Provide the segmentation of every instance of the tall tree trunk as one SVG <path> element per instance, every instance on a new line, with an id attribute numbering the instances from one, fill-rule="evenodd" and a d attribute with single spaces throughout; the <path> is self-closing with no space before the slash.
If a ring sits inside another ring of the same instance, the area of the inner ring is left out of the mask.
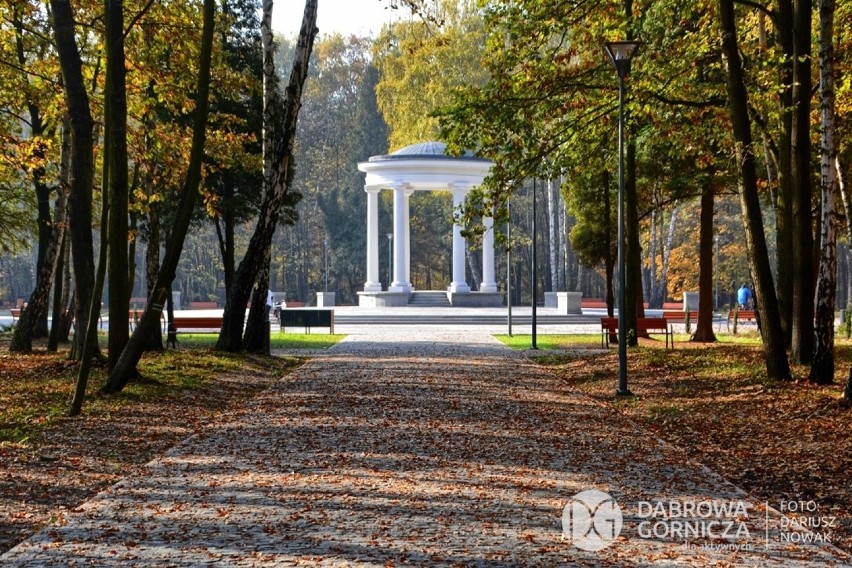
<path id="1" fill-rule="evenodd" d="M 636 175 L 636 143 L 631 139 L 627 143 L 625 170 L 625 186 L 626 264 L 625 274 L 626 278 L 625 316 L 628 330 L 637 330 L 637 318 L 644 317 L 644 299 L 642 286 L 641 263 L 641 237 L 639 227 L 638 205 Z M 628 345 L 634 346 L 638 344 L 638 333 L 634 333 L 628 336 Z"/>
<path id="2" fill-rule="evenodd" d="M 71 357 L 81 358 L 85 335 L 82 331 L 88 328 L 89 309 L 93 301 L 92 294 L 94 287 L 94 258 L 92 236 L 92 199 L 94 168 L 93 153 L 93 123 L 89 106 L 89 99 L 82 72 L 82 63 L 75 38 L 74 19 L 69 0 L 50 0 L 57 50 L 61 67 L 67 108 L 70 118 L 72 134 L 72 178 L 69 196 L 69 216 L 74 278 L 77 300 L 75 308 L 76 330 Z"/>
<path id="3" fill-rule="evenodd" d="M 273 175 L 270 190 L 264 198 L 255 232 L 252 236 L 245 256 L 237 269 L 233 292 L 227 299 L 224 313 L 223 326 L 216 346 L 219 350 L 235 352 L 240 350 L 245 314 L 245 305 L 263 267 L 263 262 L 268 262 L 271 243 L 278 221 L 281 207 L 290 189 L 294 172 L 292 162 L 297 123 L 303 87 L 306 80 L 312 50 L 317 31 L 316 26 L 317 0 L 306 0 L 303 19 L 295 51 L 294 61 L 286 93 L 281 141 L 276 144 Z"/>
<path id="4" fill-rule="evenodd" d="M 66 224 L 67 201 L 65 190 L 60 190 L 55 204 L 54 225 L 49 243 L 45 251 L 45 258 L 41 270 L 38 274 L 35 288 L 28 300 L 27 306 L 23 310 L 14 331 L 9 348 L 10 352 L 30 352 L 32 348 L 32 337 L 38 322 L 39 315 L 47 311 L 49 301 L 51 285 L 53 281 L 61 251 Z"/>
<path id="5" fill-rule="evenodd" d="M 204 150 L 209 104 L 210 72 L 215 16 L 215 0 L 204 0 L 202 41 L 200 51 L 196 103 L 190 159 L 177 210 L 162 265 L 158 273 L 155 285 L 149 296 L 145 311 L 102 390 L 106 392 L 117 392 L 123 389 L 130 378 L 136 374 L 136 366 L 152 333 L 159 328 L 164 304 L 170 295 L 175 273 L 182 251 L 184 242 L 194 211 L 201 179 L 201 169 Z"/>
<path id="6" fill-rule="evenodd" d="M 779 110 L 781 118 L 781 130 L 779 136 L 778 193 L 776 217 L 776 251 L 793 251 L 793 231 L 792 130 L 793 101 L 792 97 L 794 45 L 793 38 L 793 9 L 792 0 L 777 0 L 776 17 L 776 40 L 783 57 L 779 70 L 779 83 L 781 87 L 779 94 Z M 779 254 L 776 265 L 778 278 L 777 293 L 782 327 L 786 344 L 790 345 L 792 330 L 793 290 L 794 274 L 793 263 L 789 261 L 789 256 Z"/>
<path id="7" fill-rule="evenodd" d="M 106 30 L 105 34 L 106 56 L 106 76 L 104 137 L 109 149 L 103 157 L 110 162 L 108 166 L 110 200 L 108 258 L 109 321 L 108 348 L 108 369 L 114 368 L 120 354 L 127 343 L 129 335 L 129 305 L 130 291 L 128 287 L 128 181 L 126 70 L 125 65 L 123 0 L 105 0 Z"/>
<path id="8" fill-rule="evenodd" d="M 275 107 L 276 95 L 278 86 L 274 63 L 274 38 L 271 26 L 273 10 L 273 0 L 262 0 L 261 36 L 263 69 L 263 122 L 262 127 L 263 143 L 262 147 L 263 159 L 263 192 L 264 198 L 271 186 L 274 164 L 275 130 Z"/>
<path id="9" fill-rule="evenodd" d="M 837 186 L 843 202 L 844 210 L 847 220 L 851 218 L 849 213 L 851 212 L 849 191 L 845 183 L 845 178 L 843 169 L 839 156 L 835 162 L 835 173 L 837 177 Z M 852 403 L 852 369 L 851 367 L 845 387 L 843 397 L 848 403 Z M 852 291 L 847 292 L 847 317 L 851 317 L 850 312 L 852 309 Z M 847 239 L 852 235 L 852 223 L 847 222 Z M 848 255 L 852 256 L 852 246 L 847 251 Z M 852 267 L 852 258 L 849 258 L 848 263 Z M 852 287 L 852 277 L 850 277 L 849 286 Z"/>
<path id="10" fill-rule="evenodd" d="M 646 276 L 645 283 L 645 288 L 649 295 L 649 303 L 650 307 L 656 308 L 657 288 L 656 284 L 657 272 L 657 263 L 656 259 L 657 255 L 657 217 L 660 213 L 656 206 L 652 211 L 649 226 L 649 240 L 648 267 L 645 272 Z"/>
<path id="11" fill-rule="evenodd" d="M 811 80 L 812 0 L 794 0 L 794 60 L 793 102 L 794 106 L 792 135 L 793 139 L 793 233 L 793 310 L 791 348 L 791 360 L 801 364 L 809 364 L 813 358 L 814 338 L 814 249 L 813 226 L 811 209 L 812 193 L 811 162 Z"/>
<path id="12" fill-rule="evenodd" d="M 661 307 L 668 297 L 668 269 L 670 261 L 671 252 L 673 248 L 673 244 L 679 211 L 679 204 L 675 202 L 669 222 L 669 227 L 666 240 L 663 246 L 663 257 L 660 274 L 658 306 Z"/>
<path id="13" fill-rule="evenodd" d="M 97 323 L 101 304 L 93 301 L 90 307 L 88 325 L 85 331 L 85 339 L 82 350 L 82 354 L 73 396 L 68 412 L 69 416 L 78 416 L 81 411 L 92 366 L 93 356 L 98 346 Z M 101 298 L 106 274 L 108 259 L 110 200 L 110 191 L 102 191 L 101 224 L 102 244 L 100 249 L 93 298 Z M 103 188 L 109 186 L 107 181 L 109 174 L 109 145 L 104 149 Z M 109 86 L 106 90 L 108 96 Z M 105 111 L 105 117 L 109 114 Z"/>
<path id="14" fill-rule="evenodd" d="M 721 41 L 722 53 L 727 65 L 727 83 L 728 99 L 739 167 L 739 190 L 751 272 L 755 281 L 756 303 L 763 327 L 761 334 L 768 377 L 772 379 L 787 380 L 791 378 L 779 313 L 765 239 L 757 182 L 754 148 L 748 111 L 748 100 L 742 63 L 739 52 L 733 0 L 718 0 L 720 23 L 722 36 Z"/>
<path id="15" fill-rule="evenodd" d="M 605 295 L 608 317 L 614 317 L 615 302 L 614 283 L 614 276 L 616 260 L 616 255 L 612 243 L 618 239 L 613 237 L 612 210 L 612 198 L 610 174 L 609 170 L 604 170 L 602 183 L 603 193 L 604 217 L 604 233 L 607 239 L 607 243 L 605 260 Z M 615 342 L 615 335 L 610 336 L 610 341 Z"/>
<path id="16" fill-rule="evenodd" d="M 148 219 L 148 226 L 149 230 L 148 241 L 145 253 L 145 274 L 146 306 L 151 300 L 151 296 L 156 284 L 157 275 L 160 263 L 161 234 L 162 230 L 160 213 L 158 204 L 149 204 Z M 144 349 L 148 351 L 164 351 L 162 332 L 159 326 L 151 334 Z"/>
<path id="17" fill-rule="evenodd" d="M 229 207 L 225 207 L 221 214 L 220 218 L 216 219 L 215 224 L 221 257 L 222 257 L 224 277 L 225 292 L 225 296 L 228 297 L 232 291 L 235 269 L 235 226 L 236 222 L 233 208 Z M 229 203 L 234 196 L 233 183 L 227 170 L 223 176 L 223 201 Z"/>
<path id="18" fill-rule="evenodd" d="M 67 292 L 63 286 L 63 276 L 65 269 L 67 254 L 67 229 L 63 235 L 53 279 L 53 293 L 51 318 L 52 322 L 50 327 L 47 346 L 47 350 L 53 352 L 57 351 L 60 343 L 65 304 L 64 299 Z"/>
<path id="19" fill-rule="evenodd" d="M 266 354 L 266 342 L 264 336 L 267 330 L 266 303 L 269 286 L 269 270 L 271 258 L 262 264 L 261 274 L 258 275 L 257 284 L 254 289 L 243 341 L 245 350 L 248 352 Z"/>
<path id="20" fill-rule="evenodd" d="M 702 188 L 700 216 L 699 257 L 699 295 L 698 320 L 695 333 L 691 339 L 696 342 L 716 342 L 716 337 L 713 330 L 713 285 L 714 203 L 714 172 L 710 171 L 706 177 Z"/>
<path id="21" fill-rule="evenodd" d="M 835 117 L 834 56 L 833 34 L 834 26 L 835 0 L 819 0 L 820 45 L 819 58 L 821 102 L 820 106 L 821 126 L 821 205 L 822 217 L 820 241 L 821 248 L 816 297 L 816 316 L 813 359 L 809 379 L 819 384 L 831 384 L 834 380 L 834 338 L 835 300 L 837 284 L 836 267 L 837 196 L 837 180 L 836 171 L 837 149 L 835 141 L 836 124 Z"/>

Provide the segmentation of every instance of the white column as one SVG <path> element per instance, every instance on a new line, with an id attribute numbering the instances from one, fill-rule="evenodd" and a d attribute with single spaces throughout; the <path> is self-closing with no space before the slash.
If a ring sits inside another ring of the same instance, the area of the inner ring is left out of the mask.
<path id="1" fill-rule="evenodd" d="M 483 273 L 483 279 L 480 288 L 480 292 L 497 292 L 497 284 L 495 278 L 495 263 L 494 240 L 493 217 L 483 217 L 484 231 L 482 241 Z"/>
<path id="2" fill-rule="evenodd" d="M 412 290 L 410 271 L 411 252 L 410 215 L 410 196 L 413 194 L 414 190 L 410 189 L 404 190 L 405 200 L 404 208 L 405 212 L 405 233 L 406 237 L 405 242 L 405 282 L 407 283 L 408 291 Z"/>
<path id="3" fill-rule="evenodd" d="M 393 216 L 394 238 L 393 242 L 394 248 L 393 254 L 394 260 L 394 278 L 388 290 L 394 292 L 407 292 L 409 287 L 405 274 L 406 268 L 406 252 L 408 245 L 408 237 L 406 229 L 406 201 L 405 190 L 402 185 L 397 185 L 393 187 Z"/>
<path id="4" fill-rule="evenodd" d="M 466 241 L 461 234 L 462 228 L 458 223 L 454 223 L 453 228 L 453 252 L 452 281 L 448 289 L 452 293 L 463 293 L 470 292 L 470 288 L 466 282 L 465 259 L 465 253 Z M 467 192 L 467 188 L 453 188 L 453 212 L 454 216 L 458 209 L 464 202 L 465 196 Z"/>
<path id="5" fill-rule="evenodd" d="M 371 292 L 382 291 L 382 285 L 379 276 L 379 257 L 378 234 L 378 195 L 381 188 L 373 186 L 365 186 L 365 190 L 367 194 L 367 280 L 364 286 L 364 292 Z"/>

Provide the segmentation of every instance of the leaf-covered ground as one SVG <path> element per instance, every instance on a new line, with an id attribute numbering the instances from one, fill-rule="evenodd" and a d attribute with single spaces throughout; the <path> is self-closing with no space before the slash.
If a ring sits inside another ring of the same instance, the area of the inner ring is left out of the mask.
<path id="1" fill-rule="evenodd" d="M 701 345 L 679 342 L 675 351 L 665 351 L 657 341 L 648 341 L 628 354 L 629 388 L 636 396 L 616 401 L 617 357 L 615 348 L 603 353 L 591 342 L 563 346 L 568 350 L 549 352 L 535 359 L 549 367 L 574 387 L 644 423 L 652 433 L 677 446 L 759 499 L 779 509 L 784 501 L 814 501 L 818 506 L 820 516 L 837 517 L 834 544 L 852 552 L 852 411 L 838 402 L 852 361 L 852 346 L 846 343 L 839 345 L 836 385 L 817 386 L 807 382 L 807 367 L 794 367 L 796 382 L 782 383 L 767 381 L 760 346 L 744 344 Z"/>
<path id="2" fill-rule="evenodd" d="M 221 417 L 301 363 L 302 359 L 252 357 L 216 354 L 202 350 L 182 351 L 146 356 L 140 364 L 145 381 L 130 384 L 121 395 L 106 396 L 93 394 L 86 399 L 83 416 L 73 419 L 65 417 L 75 378 L 75 367 L 63 354 L 36 353 L 32 355 L 8 354 L 7 344 L 0 343 L 0 553 L 4 552 L 65 511 L 73 509 L 104 488 L 137 471 L 144 464 L 181 440 Z M 88 391 L 94 394 L 104 379 L 103 369 L 96 369 Z"/>

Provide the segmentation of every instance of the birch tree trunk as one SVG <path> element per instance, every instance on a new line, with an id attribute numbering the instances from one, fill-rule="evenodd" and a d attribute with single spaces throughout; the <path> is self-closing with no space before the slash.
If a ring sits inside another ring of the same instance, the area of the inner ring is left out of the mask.
<path id="1" fill-rule="evenodd" d="M 663 258 L 660 272 L 659 293 L 659 305 L 661 308 L 667 297 L 667 277 L 671 251 L 673 247 L 673 244 L 679 211 L 679 205 L 676 201 L 670 219 L 668 233 L 665 243 L 663 245 Z"/>
<path id="2" fill-rule="evenodd" d="M 64 231 L 54 274 L 54 286 L 52 320 L 48 341 L 48 351 L 56 351 L 62 337 L 61 332 L 64 325 L 66 296 L 69 288 L 64 285 L 65 268 L 68 254 L 68 234 L 67 227 Z M 70 189 L 71 163 L 72 155 L 70 121 L 66 113 L 62 118 L 59 175 L 59 192 L 67 195 Z M 67 226 L 67 203 L 66 202 L 65 213 L 65 221 Z"/>
<path id="3" fill-rule="evenodd" d="M 822 217 L 820 241 L 821 252 L 816 290 L 816 320 L 814 332 L 814 353 L 809 379 L 817 384 L 831 384 L 834 379 L 834 328 L 836 288 L 837 284 L 836 275 L 836 236 L 838 220 L 836 199 L 837 189 L 836 162 L 837 158 L 835 108 L 833 31 L 834 25 L 835 0 L 819 0 L 819 57 L 821 102 L 820 107 L 821 133 L 821 213 Z"/>

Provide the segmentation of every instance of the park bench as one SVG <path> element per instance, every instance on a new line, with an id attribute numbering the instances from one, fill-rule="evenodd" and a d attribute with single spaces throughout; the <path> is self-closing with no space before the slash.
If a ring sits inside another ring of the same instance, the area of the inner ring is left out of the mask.
<path id="1" fill-rule="evenodd" d="M 665 318 L 637 318 L 637 333 L 641 336 L 646 337 L 651 333 L 661 333 L 665 335 L 666 348 L 674 348 L 673 333 L 672 327 Z M 618 333 L 618 318 L 605 317 L 601 319 L 601 345 L 608 348 L 608 344 L 607 337 Z"/>
<path id="2" fill-rule="evenodd" d="M 664 310 L 661 317 L 671 322 L 678 323 L 685 323 L 686 319 L 686 312 L 682 310 Z M 694 324 L 698 321 L 698 311 L 689 311 L 689 321 Z"/>
<path id="3" fill-rule="evenodd" d="M 129 312 L 129 328 L 132 333 L 135 328 L 142 317 L 144 313 L 144 309 L 130 309 Z M 165 333 L 167 329 L 166 316 L 165 311 L 160 312 L 161 318 L 160 316 L 162 327 L 163 333 Z"/>
<path id="4" fill-rule="evenodd" d="M 605 300 L 600 298 L 589 297 L 591 298 L 581 298 L 581 308 L 606 308 L 607 306 Z"/>
<path id="5" fill-rule="evenodd" d="M 217 309 L 218 307 L 217 302 L 213 301 L 190 301 L 190 309 Z"/>
<path id="6" fill-rule="evenodd" d="M 661 305 L 663 310 L 670 310 L 683 311 L 683 302 L 665 302 Z"/>
<path id="7" fill-rule="evenodd" d="M 223 319 L 222 315 L 214 316 L 189 316 L 181 315 L 179 316 L 174 316 L 173 322 L 173 326 L 176 333 L 181 330 L 214 330 L 218 332 L 221 330 Z"/>
<path id="8" fill-rule="evenodd" d="M 310 333 L 311 327 L 329 327 L 331 335 L 334 333 L 334 310 L 330 309 L 314 308 L 293 308 L 289 307 L 290 303 L 288 301 L 288 307 L 280 310 L 278 315 L 282 333 L 288 327 L 305 327 L 306 333 Z"/>
<path id="9" fill-rule="evenodd" d="M 738 322 L 748 321 L 757 322 L 757 315 L 755 310 L 730 310 L 728 314 L 727 323 L 728 329 L 730 329 L 731 322 L 735 320 Z"/>

